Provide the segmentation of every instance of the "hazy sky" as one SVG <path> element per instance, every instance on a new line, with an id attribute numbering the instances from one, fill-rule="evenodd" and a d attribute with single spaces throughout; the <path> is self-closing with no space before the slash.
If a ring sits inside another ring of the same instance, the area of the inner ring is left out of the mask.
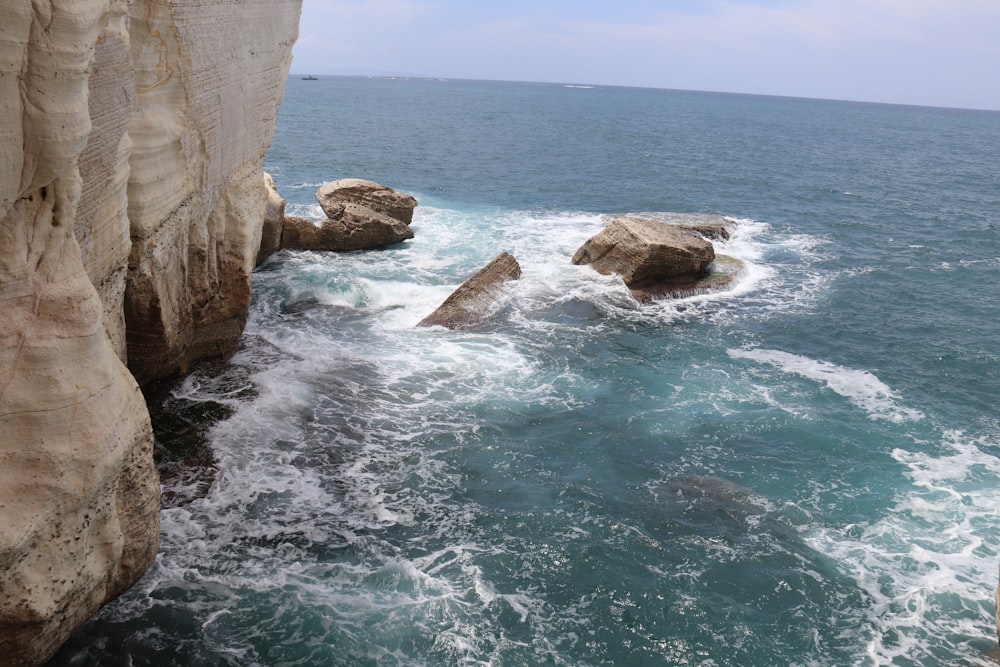
<path id="1" fill-rule="evenodd" d="M 292 71 L 299 74 L 375 74 L 621 85 L 784 95 L 990 109 L 1000 110 L 1000 0 L 304 0 L 301 26 Z"/>

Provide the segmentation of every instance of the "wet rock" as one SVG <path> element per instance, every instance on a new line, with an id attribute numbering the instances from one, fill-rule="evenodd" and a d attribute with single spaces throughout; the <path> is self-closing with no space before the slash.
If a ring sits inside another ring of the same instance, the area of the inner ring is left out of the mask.
<path id="1" fill-rule="evenodd" d="M 745 264 L 739 259 L 724 255 L 716 255 L 715 259 L 706 271 L 696 276 L 683 276 L 665 279 L 630 288 L 632 295 L 641 303 L 663 298 L 680 298 L 729 288 L 745 269 Z"/>
<path id="2" fill-rule="evenodd" d="M 285 216 L 281 244 L 283 248 L 294 250 L 333 251 L 349 251 L 382 248 L 413 237 L 413 231 L 407 224 L 359 204 L 347 203 L 326 211 L 329 217 L 318 225 L 312 220 L 294 216 Z"/>
<path id="3" fill-rule="evenodd" d="M 521 269 L 516 259 L 510 253 L 502 252 L 482 269 L 466 281 L 447 298 L 436 310 L 421 321 L 417 326 L 441 326 L 453 329 L 466 328 L 477 324 L 494 312 L 502 294 L 502 287 L 506 282 L 518 279 L 521 274 Z"/>

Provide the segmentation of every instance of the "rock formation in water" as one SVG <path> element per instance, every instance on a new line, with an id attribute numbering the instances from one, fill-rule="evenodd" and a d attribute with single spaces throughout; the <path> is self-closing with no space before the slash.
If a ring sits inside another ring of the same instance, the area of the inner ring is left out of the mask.
<path id="1" fill-rule="evenodd" d="M 81 622 L 129 586 L 150 566 L 158 545 L 159 485 L 153 465 L 149 416 L 137 382 L 123 364 L 127 356 L 142 382 L 185 370 L 194 358 L 222 352 L 237 341 L 249 301 L 249 277 L 259 247 L 266 195 L 260 165 L 272 133 L 297 29 L 299 0 L 220 3 L 203 0 L 87 0 L 79 2 L 0 0 L 0 407 L 0 652 L 6 665 L 43 663 Z"/>
<path id="2" fill-rule="evenodd" d="M 679 276 L 695 276 L 703 272 L 714 259 L 714 249 L 711 243 L 690 231 L 658 221 L 645 218 L 618 217 L 613 219 L 603 230 L 589 240 L 577 251 L 572 259 L 573 264 L 589 264 L 600 273 L 620 275 L 626 284 L 631 287 Z"/>
<path id="3" fill-rule="evenodd" d="M 414 233 L 407 224 L 359 204 L 346 203 L 333 210 L 333 216 L 323 220 L 319 225 L 309 219 L 293 216 L 285 216 L 282 237 L 282 247 L 291 250 L 344 251 L 365 250 L 383 248 L 413 237 Z"/>
<path id="4" fill-rule="evenodd" d="M 250 298 L 250 279 L 260 244 L 267 192 L 263 184 L 261 165 L 275 128 L 275 120 L 290 62 L 290 49 L 297 32 L 298 0 L 242 2 L 238 4 L 191 0 L 164 2 L 141 0 L 132 6 L 132 49 L 135 71 L 135 108 L 128 130 L 133 144 L 128 185 L 128 208 L 132 237 L 125 314 L 130 367 L 141 383 L 184 372 L 197 359 L 221 355 L 233 349 L 244 326 Z"/>
<path id="5" fill-rule="evenodd" d="M 284 216 L 280 247 L 292 250 L 336 251 L 351 251 L 383 248 L 414 237 L 413 230 L 409 227 L 417 202 L 415 198 L 370 181 L 359 179 L 343 179 L 321 185 L 315 197 L 328 217 L 318 224 L 309 219 L 295 216 Z"/>
<path id="6" fill-rule="evenodd" d="M 730 237 L 731 222 L 716 216 L 685 214 L 651 214 L 640 216 L 609 216 L 607 226 L 578 249 L 571 261 L 575 264 L 589 264 L 600 273 L 620 275 L 636 300 L 645 301 L 667 297 L 680 297 L 723 288 L 731 284 L 744 269 L 743 262 L 734 258 L 716 254 L 710 239 L 724 241 Z"/>
<path id="7" fill-rule="evenodd" d="M 432 313 L 419 322 L 417 326 L 441 326 L 452 329 L 466 328 L 479 324 L 496 309 L 501 297 L 504 284 L 520 278 L 521 268 L 514 256 L 503 251 L 484 267 L 461 285 Z"/>
<path id="8" fill-rule="evenodd" d="M 342 206 L 348 203 L 358 204 L 407 224 L 411 224 L 414 209 L 418 203 L 415 198 L 374 182 L 355 178 L 347 178 L 327 183 L 321 186 L 316 194 L 316 199 L 328 217 L 336 219 Z"/>

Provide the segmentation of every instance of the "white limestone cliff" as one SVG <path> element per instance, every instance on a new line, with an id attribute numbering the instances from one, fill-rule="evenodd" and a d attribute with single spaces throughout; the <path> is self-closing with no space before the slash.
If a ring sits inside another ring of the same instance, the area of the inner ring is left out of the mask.
<path id="1" fill-rule="evenodd" d="M 0 599 L 0 662 L 15 665 L 42 664 L 81 622 L 133 583 L 151 565 L 158 543 L 159 486 L 153 462 L 149 416 L 138 384 L 123 362 L 130 356 L 144 381 L 183 371 L 196 358 L 226 353 L 241 332 L 249 299 L 249 282 L 260 239 L 265 195 L 260 164 L 272 134 L 297 29 L 300 0 L 76 0 L 0 0 Z"/>

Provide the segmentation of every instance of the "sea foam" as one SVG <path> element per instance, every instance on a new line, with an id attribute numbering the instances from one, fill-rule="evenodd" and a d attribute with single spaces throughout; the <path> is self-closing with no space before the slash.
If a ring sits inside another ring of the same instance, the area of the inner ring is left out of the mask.
<path id="1" fill-rule="evenodd" d="M 854 405 L 864 410 L 871 418 L 887 420 L 898 423 L 920 420 L 923 416 L 922 412 L 900 405 L 895 392 L 870 372 L 842 367 L 832 363 L 772 349 L 728 349 L 729 356 L 736 359 L 746 359 L 774 366 L 785 372 L 795 374 L 822 383 L 833 392 L 846 398 Z"/>

